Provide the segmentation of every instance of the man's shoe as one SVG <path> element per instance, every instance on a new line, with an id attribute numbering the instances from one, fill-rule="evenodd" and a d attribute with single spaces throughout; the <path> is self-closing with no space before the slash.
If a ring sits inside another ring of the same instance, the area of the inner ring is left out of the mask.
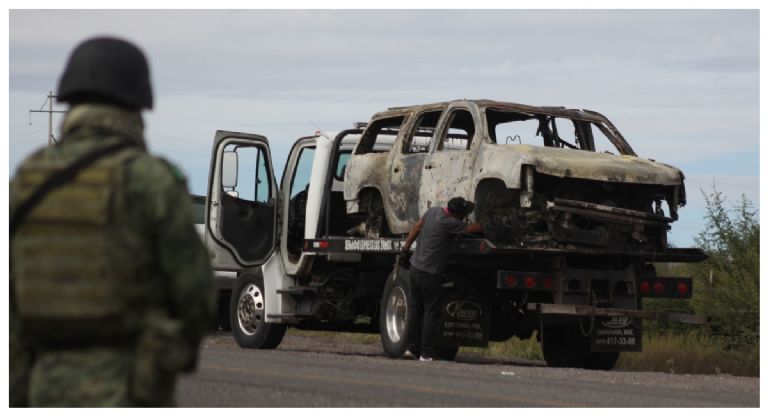
<path id="1" fill-rule="evenodd" d="M 415 354 L 410 350 L 406 350 L 406 351 L 403 357 L 405 359 L 413 360 L 417 359 L 418 356 Z"/>
<path id="2" fill-rule="evenodd" d="M 433 358 L 426 356 L 421 356 L 419 360 L 421 362 L 429 362 L 433 361 Z"/>

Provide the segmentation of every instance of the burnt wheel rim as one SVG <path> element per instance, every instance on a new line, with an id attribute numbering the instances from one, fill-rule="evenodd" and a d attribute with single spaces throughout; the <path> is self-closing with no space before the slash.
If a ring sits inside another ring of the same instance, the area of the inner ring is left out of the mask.
<path id="1" fill-rule="evenodd" d="M 398 342 L 404 338 L 407 315 L 407 298 L 402 287 L 394 287 L 387 302 L 386 312 L 386 329 L 389 339 L 393 342 Z"/>
<path id="2" fill-rule="evenodd" d="M 262 292 L 258 286 L 254 284 L 249 284 L 241 293 L 238 303 L 237 312 L 238 324 L 242 332 L 250 336 L 254 335 L 263 322 L 264 312 L 264 304 Z"/>

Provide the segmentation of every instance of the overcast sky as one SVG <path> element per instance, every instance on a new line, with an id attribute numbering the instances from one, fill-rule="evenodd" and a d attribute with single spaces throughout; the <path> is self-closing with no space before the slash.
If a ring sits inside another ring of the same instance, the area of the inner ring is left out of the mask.
<path id="1" fill-rule="evenodd" d="M 280 173 L 292 141 L 320 129 L 333 131 L 343 129 L 391 106 L 420 104 L 462 98 L 484 98 L 538 105 L 559 105 L 597 110 L 613 121 L 638 154 L 680 167 L 685 173 L 690 205 L 681 210 L 681 220 L 675 223 L 669 240 L 677 246 L 693 245 L 693 238 L 703 227 L 704 204 L 700 189 L 708 190 L 713 182 L 734 202 L 743 194 L 759 205 L 759 11 L 178 11 L 11 11 L 9 23 L 9 175 L 13 174 L 20 160 L 47 141 L 47 115 L 27 112 L 41 107 L 49 90 L 54 90 L 68 54 L 78 42 L 92 35 L 110 34 L 125 37 L 140 45 L 149 57 L 155 92 L 155 110 L 146 113 L 149 149 L 177 163 L 188 176 L 191 193 L 205 194 L 211 142 L 217 129 L 259 133 L 270 138 L 274 161 Z M 54 125 L 57 131 L 61 117 L 55 116 Z"/>

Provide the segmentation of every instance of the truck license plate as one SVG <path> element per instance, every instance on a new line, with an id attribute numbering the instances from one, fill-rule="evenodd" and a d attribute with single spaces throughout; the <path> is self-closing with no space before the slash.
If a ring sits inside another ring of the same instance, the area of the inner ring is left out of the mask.
<path id="1" fill-rule="evenodd" d="M 641 320 L 627 317 L 596 317 L 594 323 L 594 327 L 591 338 L 591 350 L 594 352 L 637 351 L 642 351 L 642 333 Z"/>

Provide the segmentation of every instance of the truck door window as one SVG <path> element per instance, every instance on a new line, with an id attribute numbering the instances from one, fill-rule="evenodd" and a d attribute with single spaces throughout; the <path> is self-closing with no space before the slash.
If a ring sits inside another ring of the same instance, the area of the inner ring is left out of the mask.
<path id="1" fill-rule="evenodd" d="M 438 150 L 469 150 L 471 141 L 475 131 L 474 121 L 470 112 L 465 110 L 454 110 L 450 117 L 449 126 L 445 131 L 439 145 Z"/>
<path id="2" fill-rule="evenodd" d="M 413 129 L 409 134 L 403 145 L 402 153 L 425 153 L 429 151 L 431 140 L 434 135 L 436 127 L 442 111 L 437 111 L 426 112 L 420 115 Z"/>
<path id="3" fill-rule="evenodd" d="M 377 153 L 390 151 L 391 148 L 405 120 L 405 116 L 397 116 L 374 121 L 367 127 L 355 151 L 355 154 Z"/>
<path id="4" fill-rule="evenodd" d="M 339 181 L 344 181 L 344 172 L 348 161 L 351 155 L 351 151 L 344 151 L 339 154 L 338 160 L 335 172 L 335 179 Z"/>
<path id="5" fill-rule="evenodd" d="M 300 154 L 294 171 L 290 189 L 290 197 L 293 198 L 299 193 L 307 189 L 310 180 L 315 148 L 311 147 L 303 148 Z"/>
<path id="6" fill-rule="evenodd" d="M 286 244 L 289 255 L 298 256 L 300 253 L 303 240 L 305 224 L 306 208 L 308 196 L 308 188 L 310 181 L 315 149 L 314 147 L 304 147 L 300 152 L 294 168 L 293 175 L 291 181 L 288 205 L 287 228 L 287 239 Z"/>
<path id="7" fill-rule="evenodd" d="M 230 151 L 236 153 L 238 162 L 237 171 L 237 183 L 234 187 L 224 189 L 229 195 L 247 201 L 263 203 L 269 202 L 271 196 L 269 170 L 265 156 L 262 150 L 258 147 L 240 144 L 241 143 L 232 143 L 225 146 L 224 151 Z"/>

